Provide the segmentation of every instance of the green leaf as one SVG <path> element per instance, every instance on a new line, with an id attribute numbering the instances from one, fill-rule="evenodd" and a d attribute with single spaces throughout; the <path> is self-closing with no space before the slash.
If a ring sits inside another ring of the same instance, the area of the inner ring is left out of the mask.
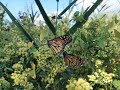
<path id="1" fill-rule="evenodd" d="M 114 88 L 115 86 L 117 90 L 120 90 L 120 80 L 114 80 L 113 82 Z"/>
<path id="2" fill-rule="evenodd" d="M 84 19 L 84 15 L 80 15 L 79 17 L 79 21 L 82 22 Z"/>
<path id="3" fill-rule="evenodd" d="M 35 68 L 36 66 L 32 61 L 31 64 L 32 69 L 29 73 L 32 78 L 35 79 L 36 77 Z"/>
<path id="4" fill-rule="evenodd" d="M 79 21 L 79 11 L 77 11 L 74 13 L 73 20 L 75 21 Z"/>
<path id="5" fill-rule="evenodd" d="M 51 22 L 44 9 L 40 1 L 39 0 L 35 0 L 36 3 L 45 21 L 49 28 L 52 32 L 55 36 L 56 34 L 56 30 L 54 26 Z"/>
<path id="6" fill-rule="evenodd" d="M 17 20 L 7 8 L 0 2 L 0 4 L 7 13 L 12 20 L 13 22 L 19 29 L 27 38 L 30 42 L 34 41 L 34 43 L 33 43 L 36 49 L 37 47 L 37 50 L 39 46 L 37 44 L 27 32 L 20 24 Z"/>
<path id="7" fill-rule="evenodd" d="M 79 11 L 76 11 L 74 14 L 75 17 L 79 16 Z"/>
<path id="8" fill-rule="evenodd" d="M 44 38 L 46 33 L 43 31 L 41 31 L 40 38 L 40 42 L 43 41 Z"/>
<path id="9" fill-rule="evenodd" d="M 82 33 L 81 34 L 81 39 L 85 42 L 87 42 L 86 39 L 85 35 Z"/>
<path id="10" fill-rule="evenodd" d="M 115 29 L 114 28 L 115 37 L 120 39 L 120 32 L 119 32 Z"/>
<path id="11" fill-rule="evenodd" d="M 101 38 L 98 38 L 97 41 L 98 46 L 103 49 L 105 46 L 104 41 L 105 43 L 105 40 Z"/>
<path id="12" fill-rule="evenodd" d="M 116 67 L 118 68 L 116 68 L 116 72 L 118 76 L 119 78 L 120 76 L 120 64 L 119 63 Z"/>
<path id="13" fill-rule="evenodd" d="M 84 16 L 81 12 L 81 15 L 79 11 L 77 11 L 74 13 L 73 20 L 77 22 L 78 21 L 82 22 L 84 20 Z"/>

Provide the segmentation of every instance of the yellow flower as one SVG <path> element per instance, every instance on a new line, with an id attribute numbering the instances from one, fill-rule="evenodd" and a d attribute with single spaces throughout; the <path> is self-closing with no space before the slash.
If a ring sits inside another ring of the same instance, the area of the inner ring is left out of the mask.
<path id="1" fill-rule="evenodd" d="M 95 71 L 92 75 L 88 75 L 89 81 L 91 81 L 98 84 L 98 83 L 101 84 L 109 84 L 114 80 L 112 78 L 116 75 L 112 73 L 109 73 L 108 75 L 108 73 L 99 69 L 98 69 L 96 73 Z"/>
<path id="2" fill-rule="evenodd" d="M 102 64 L 101 60 L 97 59 L 99 60 L 96 60 L 95 64 L 96 68 L 100 67 Z"/>
<path id="3" fill-rule="evenodd" d="M 85 80 L 81 78 L 77 79 L 79 80 L 70 80 L 70 81 L 69 85 L 66 86 L 67 90 L 92 90 L 92 86 Z"/>
<path id="4" fill-rule="evenodd" d="M 96 79 L 97 78 L 93 75 L 88 75 L 89 81 L 95 81 Z"/>

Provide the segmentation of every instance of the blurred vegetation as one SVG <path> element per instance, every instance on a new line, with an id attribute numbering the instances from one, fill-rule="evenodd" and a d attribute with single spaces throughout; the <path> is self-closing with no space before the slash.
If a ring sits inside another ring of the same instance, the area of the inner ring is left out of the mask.
<path id="1" fill-rule="evenodd" d="M 66 46 L 65 50 L 72 54 L 74 54 L 86 61 L 85 65 L 73 67 L 73 68 L 65 66 L 64 60 L 62 55 L 55 57 L 50 50 L 47 45 L 47 40 L 54 38 L 54 36 L 46 24 L 42 23 L 38 27 L 34 23 L 36 13 L 32 13 L 28 12 L 21 12 L 20 17 L 17 21 L 21 24 L 24 29 L 32 36 L 39 46 L 38 50 L 34 47 L 33 42 L 30 42 L 18 29 L 13 22 L 8 22 L 7 25 L 8 28 L 2 28 L 7 26 L 3 23 L 0 27 L 0 90 L 67 90 L 119 90 L 120 80 L 120 17 L 117 15 L 112 16 L 111 18 L 104 15 L 90 19 L 84 24 L 82 28 L 77 29 L 74 35 L 72 35 L 73 41 L 67 46 Z M 81 12 L 75 12 L 71 22 L 68 17 L 64 17 L 58 21 L 58 27 L 56 32 L 57 36 L 65 34 L 70 28 L 72 23 L 80 21 L 84 19 L 80 13 Z M 50 19 L 54 25 L 56 21 L 51 18 Z M 4 14 L 1 20 L 1 22 L 4 22 Z"/>

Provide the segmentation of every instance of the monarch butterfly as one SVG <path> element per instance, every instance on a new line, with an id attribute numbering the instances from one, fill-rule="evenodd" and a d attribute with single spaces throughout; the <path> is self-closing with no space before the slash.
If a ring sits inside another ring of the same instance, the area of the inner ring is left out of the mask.
<path id="1" fill-rule="evenodd" d="M 67 52 L 65 50 L 63 53 L 65 65 L 69 66 L 70 67 L 79 66 L 77 65 L 82 65 L 86 62 L 80 58 L 76 56 L 71 54 L 67 54 Z"/>
<path id="2" fill-rule="evenodd" d="M 48 40 L 47 43 L 49 47 L 52 51 L 54 55 L 56 55 L 62 53 L 66 45 L 72 41 L 72 37 L 69 35 L 62 35 L 64 36 L 57 37 L 51 40 Z"/>

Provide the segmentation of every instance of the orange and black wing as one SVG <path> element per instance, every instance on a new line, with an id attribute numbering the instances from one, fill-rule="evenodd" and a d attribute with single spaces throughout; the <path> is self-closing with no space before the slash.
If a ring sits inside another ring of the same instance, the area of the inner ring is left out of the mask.
<path id="1" fill-rule="evenodd" d="M 68 35 L 64 35 L 59 37 L 58 37 L 48 41 L 49 42 L 47 42 L 49 47 L 52 51 L 54 55 L 55 55 L 59 54 L 63 52 L 66 45 L 67 44 L 71 42 L 72 41 L 72 37 Z"/>
<path id="2" fill-rule="evenodd" d="M 52 41 L 48 41 L 48 45 L 49 47 L 52 51 L 54 55 L 56 55 L 62 53 L 65 46 L 63 45 L 62 41 L 58 40 L 50 40 Z"/>
<path id="3" fill-rule="evenodd" d="M 72 41 L 72 37 L 69 35 L 64 35 L 57 38 L 61 38 L 59 39 L 64 40 L 64 44 L 66 45 Z"/>
<path id="4" fill-rule="evenodd" d="M 68 67 L 72 67 L 84 64 L 85 62 L 85 61 L 81 59 L 74 55 L 70 54 L 66 54 L 65 56 L 64 54 L 64 59 L 65 65 L 70 66 Z"/>

